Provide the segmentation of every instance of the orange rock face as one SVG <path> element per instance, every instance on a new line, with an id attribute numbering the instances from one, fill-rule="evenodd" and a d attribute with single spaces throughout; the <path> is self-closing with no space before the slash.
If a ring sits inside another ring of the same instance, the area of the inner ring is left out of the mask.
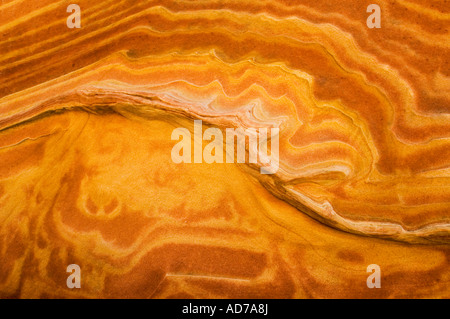
<path id="1" fill-rule="evenodd" d="M 81 28 L 67 28 L 67 1 L 3 1 L 0 7 L 0 263 L 0 297 L 7 298 L 399 298 L 450 298 L 450 94 L 449 5 L 444 1 L 377 1 L 381 9 L 381 29 L 366 26 L 368 1 L 76 1 L 81 9 Z M 176 143 L 170 136 L 178 126 L 193 131 L 193 120 L 202 120 L 205 128 L 279 128 L 279 170 L 269 176 L 260 173 L 261 163 L 174 163 L 170 153 Z M 367 288 L 367 266 L 373 264 L 381 266 L 381 288 Z M 69 264 L 80 265 L 81 289 L 66 286 Z"/>

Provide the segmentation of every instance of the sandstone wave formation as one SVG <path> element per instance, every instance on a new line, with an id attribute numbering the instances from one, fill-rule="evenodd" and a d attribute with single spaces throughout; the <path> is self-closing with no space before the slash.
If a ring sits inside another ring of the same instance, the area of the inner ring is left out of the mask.
<path id="1" fill-rule="evenodd" d="M 76 1 L 81 9 L 81 28 L 66 27 L 68 1 L 6 0 L 0 5 L 0 276 L 0 298 L 255 298 L 450 298 L 450 43 L 449 39 L 450 7 L 446 1 L 405 0 L 377 2 L 382 11 L 382 28 L 369 29 L 366 24 L 368 1 L 328 0 L 124 1 Z M 279 171 L 268 176 L 259 173 L 259 164 L 173 163 L 171 132 L 179 126 L 192 130 L 194 120 L 200 119 L 209 128 L 280 128 Z M 69 289 L 66 285 L 68 264 L 78 264 L 81 269 L 81 289 Z M 369 264 L 380 265 L 381 288 L 368 289 L 366 282 Z"/>

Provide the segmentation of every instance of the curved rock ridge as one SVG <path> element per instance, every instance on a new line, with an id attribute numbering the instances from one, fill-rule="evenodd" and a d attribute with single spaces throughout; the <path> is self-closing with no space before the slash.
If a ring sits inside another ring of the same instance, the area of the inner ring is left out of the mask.
<path id="1" fill-rule="evenodd" d="M 201 1 L 77 1 L 82 10 L 82 28 L 73 30 L 66 27 L 66 2 L 43 1 L 32 4 L 19 0 L 0 5 L 0 77 L 0 204 L 0 255 L 7 259 L 0 266 L 0 295 L 29 297 L 76 296 L 93 297 L 271 297 L 350 297 L 359 296 L 406 297 L 448 296 L 450 223 L 450 79 L 448 30 L 450 9 L 440 2 L 412 1 L 378 1 L 382 11 L 382 28 L 370 30 L 366 25 L 368 1 L 356 4 L 352 1 Z M 207 128 L 279 128 L 279 170 L 273 175 L 259 174 L 261 164 L 175 164 L 171 159 L 171 133 L 177 126 L 191 129 L 198 118 Z M 87 269 L 86 290 L 77 293 L 60 286 L 66 275 L 64 266 L 71 261 Z M 366 291 L 366 265 L 380 263 L 388 281 L 385 292 Z M 404 284 L 402 279 L 420 272 L 422 277 Z M 354 287 L 350 282 L 361 279 L 361 285 Z M 400 262 L 396 256 L 409 256 Z"/>
<path id="2" fill-rule="evenodd" d="M 296 73 L 280 63 L 262 64 L 244 60 L 230 66 L 212 53 L 201 56 L 178 56 L 148 57 L 133 61 L 123 51 L 85 70 L 78 75 L 65 76 L 54 84 L 32 89 L 30 93 L 18 98 L 13 95 L 3 99 L 2 105 L 6 110 L 18 108 L 9 116 L 4 116 L 2 125 L 7 127 L 46 112 L 77 107 L 93 111 L 108 108 L 124 115 L 131 114 L 151 119 L 158 111 L 202 120 L 219 127 L 236 127 L 249 128 L 280 127 L 280 170 L 269 182 L 271 190 L 279 197 L 288 201 L 302 211 L 330 225 L 353 232 L 414 242 L 441 241 L 448 242 L 449 223 L 448 218 L 449 179 L 445 170 L 447 157 L 442 157 L 448 147 L 448 139 L 440 139 L 426 143 L 403 143 L 388 129 L 382 130 L 383 125 L 370 129 L 376 122 L 377 112 L 369 112 L 366 120 L 339 101 L 324 102 L 315 100 L 312 93 L 313 79 L 309 74 Z M 417 158 L 433 151 L 433 146 L 437 155 L 427 166 L 416 164 Z M 392 142 L 377 145 L 375 135 L 383 135 Z M 377 91 L 372 86 L 362 83 L 360 89 Z M 385 165 L 380 164 L 387 155 L 392 161 Z M 102 74 L 102 80 L 98 82 L 98 74 Z M 380 105 L 385 97 L 379 96 Z"/>

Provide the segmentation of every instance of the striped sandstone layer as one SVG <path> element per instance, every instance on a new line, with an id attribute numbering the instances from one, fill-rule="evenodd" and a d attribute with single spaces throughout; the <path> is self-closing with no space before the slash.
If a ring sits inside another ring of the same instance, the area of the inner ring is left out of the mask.
<path id="1" fill-rule="evenodd" d="M 0 131 L 0 291 L 3 296 L 38 297 L 344 297 L 449 297 L 450 160 L 448 7 L 439 2 L 378 2 L 382 10 L 382 29 L 367 29 L 367 2 L 341 1 L 288 2 L 196 1 L 77 1 L 82 9 L 82 29 L 67 29 L 67 1 L 4 1 L 0 9 Z M 213 127 L 280 127 L 280 168 L 276 175 L 260 175 L 257 166 L 230 164 L 174 164 L 170 158 L 172 130 L 176 127 L 192 128 L 192 119 L 201 119 Z M 65 267 L 72 262 L 82 266 L 83 290 L 67 290 Z M 366 285 L 366 266 L 375 263 L 383 270 L 383 289 L 369 290 Z"/>

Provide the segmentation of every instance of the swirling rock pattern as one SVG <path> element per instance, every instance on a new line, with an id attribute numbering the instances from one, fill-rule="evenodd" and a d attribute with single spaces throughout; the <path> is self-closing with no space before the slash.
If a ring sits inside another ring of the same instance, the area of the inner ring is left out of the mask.
<path id="1" fill-rule="evenodd" d="M 450 297 L 450 126 L 449 7 L 446 1 L 378 1 L 382 11 L 382 28 L 369 30 L 366 25 L 368 1 L 77 1 L 82 10 L 81 29 L 66 28 L 68 1 L 3 1 L 0 7 L 0 183 L 0 296 L 13 298 L 96 297 L 182 298 L 189 297 L 247 298 L 400 297 Z M 213 127 L 280 128 L 280 168 L 276 175 L 260 175 L 257 165 L 233 164 L 174 164 L 170 156 L 174 142 L 169 138 L 174 127 L 192 128 L 193 118 Z M 82 268 L 82 289 L 66 288 L 66 267 L 74 262 Z M 382 289 L 368 289 L 366 266 L 377 263 L 382 269 Z"/>

